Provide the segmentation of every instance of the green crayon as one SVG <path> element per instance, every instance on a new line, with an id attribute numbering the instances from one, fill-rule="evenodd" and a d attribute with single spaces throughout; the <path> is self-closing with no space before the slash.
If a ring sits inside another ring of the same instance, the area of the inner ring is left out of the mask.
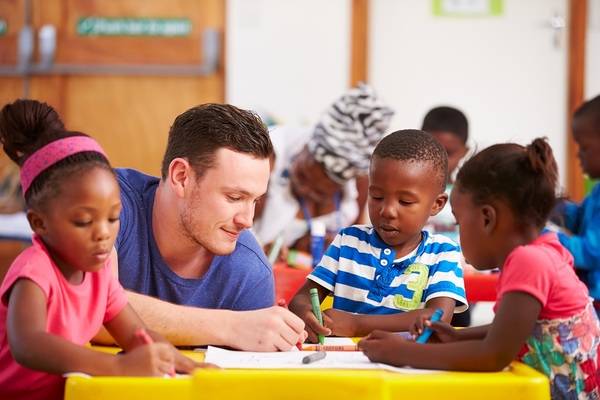
<path id="1" fill-rule="evenodd" d="M 310 295 L 313 313 L 320 324 L 323 325 L 323 321 L 319 298 L 318 291 L 316 288 L 312 288 L 311 290 L 310 288 Z M 322 334 L 318 334 L 318 339 L 320 344 L 323 345 L 324 343 L 324 337 Z"/>

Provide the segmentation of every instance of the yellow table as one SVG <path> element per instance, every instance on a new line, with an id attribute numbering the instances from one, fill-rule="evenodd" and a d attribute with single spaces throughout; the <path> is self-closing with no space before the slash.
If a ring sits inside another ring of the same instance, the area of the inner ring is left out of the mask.
<path id="1" fill-rule="evenodd" d="M 192 376 L 179 378 L 107 377 L 86 378 L 77 376 L 69 377 L 66 383 L 65 400 L 124 399 L 128 400 L 179 399 L 273 400 L 278 399 L 294 400 L 369 399 L 452 399 L 463 400 L 484 398 L 489 400 L 522 399 L 533 400 L 550 398 L 548 380 L 541 374 L 520 362 L 513 362 L 507 371 L 492 373 L 436 372 L 421 374 L 407 374 L 378 370 L 323 370 L 317 369 L 297 370 L 263 370 L 231 369 L 225 370 L 203 369 L 196 370 Z M 183 351 L 188 356 L 198 361 L 203 361 L 204 353 Z"/>

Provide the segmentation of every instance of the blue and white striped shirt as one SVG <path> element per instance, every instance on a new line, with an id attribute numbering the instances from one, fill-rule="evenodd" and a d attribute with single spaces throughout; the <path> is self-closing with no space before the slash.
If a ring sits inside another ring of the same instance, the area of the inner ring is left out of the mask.
<path id="1" fill-rule="evenodd" d="M 448 297 L 456 300 L 455 312 L 462 312 L 468 308 L 464 286 L 460 247 L 450 239 L 442 235 L 433 235 L 423 230 L 423 239 L 416 251 L 403 260 L 395 260 L 395 251 L 380 238 L 371 225 L 354 225 L 340 231 L 313 272 L 307 277 L 333 293 L 333 308 L 349 312 L 363 314 L 393 314 L 423 308 L 428 300 L 439 297 Z"/>

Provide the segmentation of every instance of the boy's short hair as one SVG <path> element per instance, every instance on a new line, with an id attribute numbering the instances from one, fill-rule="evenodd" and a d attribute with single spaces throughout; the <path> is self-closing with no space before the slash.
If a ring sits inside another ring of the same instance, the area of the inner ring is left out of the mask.
<path id="1" fill-rule="evenodd" d="M 588 117 L 592 119 L 597 127 L 597 132 L 600 132 L 600 94 L 594 98 L 585 102 L 575 111 L 573 115 L 573 119 L 584 117 Z"/>
<path id="2" fill-rule="evenodd" d="M 463 144 L 466 144 L 468 137 L 468 122 L 466 116 L 459 110 L 455 108 L 447 106 L 441 106 L 432 109 L 427 113 L 423 121 L 422 130 L 430 133 L 432 132 L 439 131 L 448 132 L 460 138 Z"/>
<path id="3" fill-rule="evenodd" d="M 374 150 L 372 158 L 390 158 L 405 162 L 426 163 L 430 165 L 436 172 L 436 184 L 439 186 L 440 192 L 444 192 L 446 186 L 448 171 L 448 158 L 446 150 L 440 142 L 432 135 L 420 130 L 409 129 L 405 130 L 398 130 L 384 137 L 379 143 Z"/>

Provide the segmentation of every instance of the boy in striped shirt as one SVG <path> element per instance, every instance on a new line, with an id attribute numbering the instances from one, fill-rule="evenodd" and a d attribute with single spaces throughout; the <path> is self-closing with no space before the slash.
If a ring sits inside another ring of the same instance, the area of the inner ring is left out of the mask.
<path id="1" fill-rule="evenodd" d="M 370 224 L 349 226 L 340 231 L 321 260 L 291 301 L 288 308 L 305 321 L 309 342 L 317 342 L 317 334 L 340 336 L 365 336 L 375 329 L 391 331 L 407 331 L 416 321 L 430 318 L 438 307 L 444 311 L 442 320 L 449 323 L 454 312 L 463 312 L 469 307 L 465 297 L 460 248 L 450 239 L 442 235 L 434 235 L 423 229 L 429 217 L 437 214 L 449 200 L 445 191 L 448 169 L 447 151 L 434 136 L 419 130 L 399 130 L 383 138 L 374 150 L 370 163 L 368 206 Z M 313 315 L 309 292 L 311 288 L 317 288 L 321 302 L 328 295 L 333 295 L 333 307 L 323 312 L 323 327 Z"/>

